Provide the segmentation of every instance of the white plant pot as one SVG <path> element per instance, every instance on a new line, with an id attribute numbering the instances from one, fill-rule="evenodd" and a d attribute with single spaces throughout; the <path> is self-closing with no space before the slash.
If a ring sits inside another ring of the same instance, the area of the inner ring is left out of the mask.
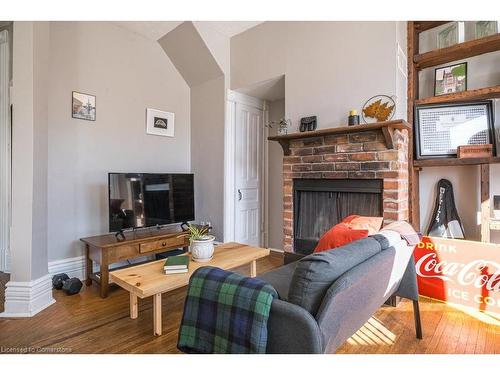
<path id="1" fill-rule="evenodd" d="M 206 240 L 192 240 L 190 247 L 191 252 L 193 260 L 197 262 L 207 262 L 211 260 L 213 256 L 214 250 L 214 246 L 213 241 L 215 240 L 215 236 L 209 235 Z"/>

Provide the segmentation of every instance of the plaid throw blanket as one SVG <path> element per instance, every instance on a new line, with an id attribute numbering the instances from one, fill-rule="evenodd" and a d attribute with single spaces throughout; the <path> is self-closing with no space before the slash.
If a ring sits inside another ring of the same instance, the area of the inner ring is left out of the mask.
<path id="1" fill-rule="evenodd" d="M 267 323 L 272 302 L 278 295 L 273 287 L 261 280 L 247 277 L 213 267 L 201 267 L 194 272 L 190 279 L 179 334 L 177 348 L 186 353 L 265 353 L 267 342 Z"/>

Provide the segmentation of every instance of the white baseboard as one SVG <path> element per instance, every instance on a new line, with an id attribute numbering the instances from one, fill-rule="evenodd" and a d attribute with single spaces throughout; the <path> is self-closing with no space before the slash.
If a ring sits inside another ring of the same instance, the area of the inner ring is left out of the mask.
<path id="1" fill-rule="evenodd" d="M 70 278 L 75 277 L 79 278 L 81 280 L 86 280 L 86 263 L 85 256 L 78 256 L 80 257 L 67 258 L 49 262 L 48 267 L 49 274 L 51 277 L 57 274 L 62 273 L 66 273 Z M 141 262 L 147 260 L 151 260 L 155 258 L 151 256 L 144 256 L 129 260 L 131 262 L 123 261 L 113 264 L 113 266 L 118 267 Z M 99 265 L 95 263 L 93 265 L 93 272 L 99 272 Z"/>
<path id="2" fill-rule="evenodd" d="M 47 274 L 47 275 L 35 280 L 24 282 L 9 281 L 6 285 L 5 298 L 5 311 L 0 314 L 2 318 L 7 317 L 11 318 L 24 317 L 32 317 L 55 302 L 52 295 L 52 287 L 51 276 Z"/>
<path id="3" fill-rule="evenodd" d="M 48 271 L 51 277 L 56 274 L 62 273 L 66 273 L 70 278 L 76 277 L 82 280 L 86 279 L 85 274 L 85 256 L 78 256 L 80 257 L 69 258 L 53 261 L 48 263 Z"/>

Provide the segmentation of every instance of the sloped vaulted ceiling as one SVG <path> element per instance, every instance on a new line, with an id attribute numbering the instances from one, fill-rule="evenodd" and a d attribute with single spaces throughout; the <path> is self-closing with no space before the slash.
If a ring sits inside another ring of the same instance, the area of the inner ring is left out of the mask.
<path id="1" fill-rule="evenodd" d="M 202 38 L 195 27 L 192 22 L 188 21 L 181 24 L 158 40 L 158 42 L 167 54 L 179 72 L 191 88 L 194 87 L 223 75 L 223 72 L 219 66 Z"/>

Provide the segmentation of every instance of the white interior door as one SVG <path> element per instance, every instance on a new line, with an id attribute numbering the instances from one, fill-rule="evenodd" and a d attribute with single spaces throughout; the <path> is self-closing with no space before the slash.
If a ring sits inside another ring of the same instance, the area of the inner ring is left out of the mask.
<path id="1" fill-rule="evenodd" d="M 0 271 L 4 272 L 9 271 L 9 243 L 10 221 L 10 204 L 11 196 L 10 192 L 11 182 L 11 137 L 10 120 L 9 77 L 9 40 L 7 30 L 0 31 Z"/>
<path id="2" fill-rule="evenodd" d="M 235 241 L 254 246 L 260 246 L 261 242 L 262 222 L 261 205 L 262 151 L 263 119 L 263 110 L 247 104 L 236 102 L 235 107 L 235 191 L 236 195 L 235 200 Z"/>

